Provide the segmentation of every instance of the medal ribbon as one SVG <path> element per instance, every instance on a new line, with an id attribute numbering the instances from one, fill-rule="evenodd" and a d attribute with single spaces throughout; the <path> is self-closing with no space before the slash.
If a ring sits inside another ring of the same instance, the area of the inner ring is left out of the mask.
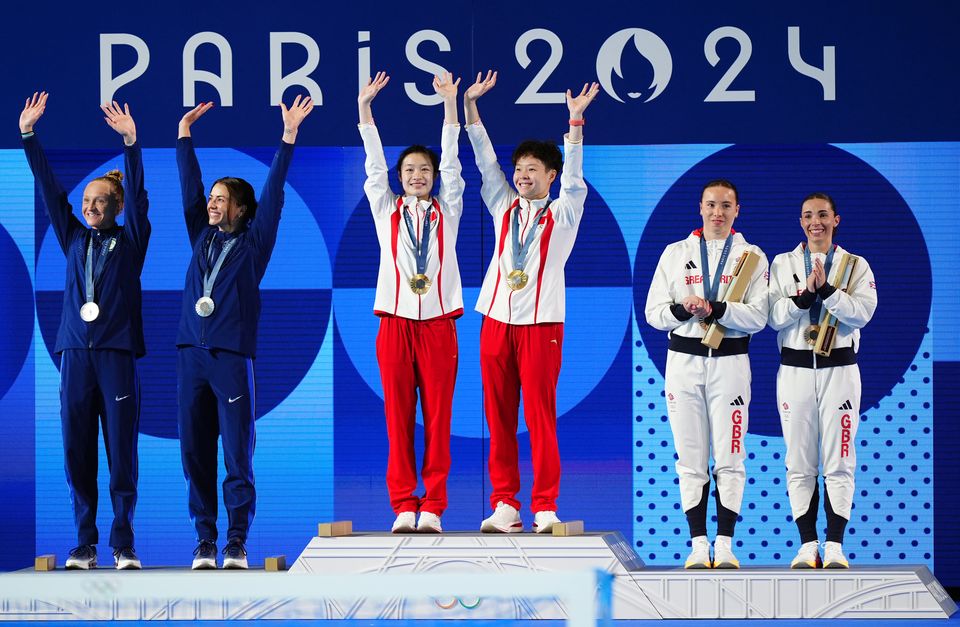
<path id="1" fill-rule="evenodd" d="M 411 242 L 416 255 L 417 274 L 425 274 L 429 245 L 429 236 L 431 228 L 430 223 L 430 210 L 425 212 L 421 238 L 418 242 L 412 221 L 405 203 L 402 213 Z M 419 201 L 414 202 L 415 211 Z"/>
<path id="2" fill-rule="evenodd" d="M 818 294 L 814 303 L 810 309 L 809 317 L 811 325 L 819 324 L 822 307 L 822 301 Z M 813 267 L 809 246 L 803 245 L 805 271 L 807 277 L 811 274 Z M 830 247 L 826 257 L 826 261 L 824 265 L 825 275 L 828 281 L 836 247 L 835 245 Z"/>
<path id="3" fill-rule="evenodd" d="M 520 244 L 519 237 L 520 226 L 519 226 L 521 206 L 518 204 L 514 214 L 513 223 L 512 245 L 513 251 L 514 269 L 522 271 L 524 270 L 527 253 L 536 235 L 537 226 L 549 208 L 552 200 L 547 202 L 545 206 L 538 211 L 522 245 Z"/>
<path id="4" fill-rule="evenodd" d="M 116 242 L 116 237 L 111 237 L 107 239 L 102 243 L 98 260 L 94 270 L 93 257 L 93 245 L 94 233 L 91 231 L 88 242 L 85 263 L 85 302 L 90 303 L 95 301 L 95 286 L 99 281 L 103 272 L 107 255 L 109 254 Z"/>
<path id="5" fill-rule="evenodd" d="M 716 301 L 719 292 L 719 288 L 724 268 L 732 246 L 732 232 L 725 240 L 724 244 L 716 270 L 717 272 L 712 285 L 710 285 L 710 277 L 707 247 L 705 236 L 701 234 L 700 246 L 702 269 L 702 275 L 704 295 L 705 299 L 709 301 Z"/>
<path id="6" fill-rule="evenodd" d="M 203 280 L 204 297 L 210 298 L 217 277 L 228 254 L 237 241 L 237 238 L 233 238 L 225 242 L 212 269 L 208 271 Z M 211 238 L 210 244 L 207 250 L 212 250 L 213 238 Z M 214 231 L 214 237 L 217 235 Z"/>

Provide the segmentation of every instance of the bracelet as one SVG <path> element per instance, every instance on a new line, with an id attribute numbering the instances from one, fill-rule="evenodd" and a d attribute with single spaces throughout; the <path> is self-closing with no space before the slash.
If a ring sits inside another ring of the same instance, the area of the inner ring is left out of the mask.
<path id="1" fill-rule="evenodd" d="M 24 139 L 34 136 L 35 132 L 34 131 L 30 131 L 25 133 L 21 132 L 21 138 Z"/>
<path id="2" fill-rule="evenodd" d="M 569 121 L 569 125 L 574 127 L 579 126 L 584 126 L 585 122 L 586 121 L 582 118 L 578 119 L 572 119 L 572 117 Z"/>

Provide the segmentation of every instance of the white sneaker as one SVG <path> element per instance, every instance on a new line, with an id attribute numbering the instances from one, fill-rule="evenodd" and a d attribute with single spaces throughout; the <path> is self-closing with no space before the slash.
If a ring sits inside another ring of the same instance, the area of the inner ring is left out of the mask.
<path id="1" fill-rule="evenodd" d="M 849 568 L 849 563 L 843 551 L 842 544 L 828 541 L 824 543 L 823 568 L 830 569 L 845 569 Z"/>
<path id="2" fill-rule="evenodd" d="M 238 539 L 231 539 L 223 551 L 224 556 L 223 565 L 223 569 L 248 569 L 247 553 L 244 544 Z"/>
<path id="3" fill-rule="evenodd" d="M 442 533 L 441 518 L 433 513 L 421 510 L 416 529 L 417 533 Z"/>
<path id="4" fill-rule="evenodd" d="M 823 567 L 819 552 L 819 542 L 816 540 L 802 544 L 796 556 L 791 563 L 791 569 L 815 569 Z"/>
<path id="5" fill-rule="evenodd" d="M 86 570 L 97 568 L 97 555 L 96 546 L 92 545 L 79 545 L 70 551 L 69 556 L 65 564 L 65 568 L 71 570 L 75 569 Z"/>
<path id="6" fill-rule="evenodd" d="M 715 538 L 714 547 L 714 552 L 713 567 L 716 569 L 739 569 L 740 565 L 732 550 L 732 537 L 719 535 Z"/>
<path id="7" fill-rule="evenodd" d="M 142 566 L 141 562 L 132 547 L 125 547 L 120 549 L 116 549 L 113 554 L 115 562 L 115 568 L 119 570 L 140 570 Z"/>
<path id="8" fill-rule="evenodd" d="M 533 531 L 536 533 L 551 533 L 554 525 L 561 522 L 554 511 L 540 511 L 535 513 L 535 520 L 533 524 Z"/>
<path id="9" fill-rule="evenodd" d="M 710 544 L 706 536 L 698 536 L 691 539 L 692 550 L 685 562 L 684 568 L 689 569 L 708 569 L 712 568 L 712 561 L 710 555 Z"/>
<path id="10" fill-rule="evenodd" d="M 518 512 L 514 507 L 502 502 L 498 502 L 494 513 L 489 517 L 483 520 L 480 528 L 481 532 L 488 533 L 519 533 L 523 531 L 523 525 Z"/>
<path id="11" fill-rule="evenodd" d="M 414 533 L 416 530 L 416 514 L 411 511 L 406 511 L 398 514 L 396 519 L 392 526 L 391 532 L 396 534 L 403 533 Z"/>

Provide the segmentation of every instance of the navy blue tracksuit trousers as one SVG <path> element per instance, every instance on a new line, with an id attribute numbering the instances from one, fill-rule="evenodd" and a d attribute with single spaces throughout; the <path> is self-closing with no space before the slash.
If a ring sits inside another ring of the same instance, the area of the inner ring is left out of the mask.
<path id="1" fill-rule="evenodd" d="M 228 516 L 228 539 L 237 539 L 244 543 L 255 513 L 256 497 L 252 462 L 255 444 L 255 384 L 252 358 L 229 351 L 188 346 L 178 348 L 178 424 L 183 468 L 188 487 L 188 510 L 199 540 L 216 541 L 218 501 L 217 488 L 217 448 L 218 436 L 222 437 L 226 475 L 222 486 L 224 503 Z"/>
<path id="2" fill-rule="evenodd" d="M 98 430 L 102 423 L 110 480 L 109 486 L 114 515 L 109 542 L 110 546 L 116 548 L 132 547 L 134 542 L 132 522 L 137 499 L 139 407 L 139 384 L 134 353 L 127 351 L 104 349 L 66 349 L 62 354 L 60 395 L 66 478 L 70 489 L 79 545 L 97 545 L 99 540 L 96 523 L 98 496 L 97 472 L 98 460 Z"/>

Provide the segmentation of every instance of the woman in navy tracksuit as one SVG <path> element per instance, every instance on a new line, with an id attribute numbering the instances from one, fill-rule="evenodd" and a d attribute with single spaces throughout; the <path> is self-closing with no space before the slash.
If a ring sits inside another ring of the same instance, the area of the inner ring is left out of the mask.
<path id="1" fill-rule="evenodd" d="M 137 498 L 138 465 L 139 389 L 136 360 L 145 354 L 142 323 L 140 278 L 151 232 L 140 147 L 128 105 L 121 108 L 116 102 L 102 107 L 106 122 L 123 137 L 126 179 L 117 169 L 91 181 L 83 192 L 82 213 L 86 226 L 74 215 L 66 194 L 54 176 L 33 128 L 46 109 L 47 95 L 44 91 L 27 100 L 19 121 L 24 151 L 43 197 L 52 227 L 67 260 L 62 314 L 54 351 L 61 354 L 61 415 L 66 473 L 79 540 L 66 562 L 66 568 L 91 569 L 97 566 L 98 531 L 96 525 L 97 500 L 98 422 L 102 422 L 110 476 L 109 485 L 114 516 L 109 540 L 117 569 L 138 569 L 142 566 L 135 553 L 132 521 Z M 124 225 L 118 225 L 115 218 L 128 206 Z"/>
<path id="2" fill-rule="evenodd" d="M 228 177 L 216 180 L 207 197 L 191 136 L 191 125 L 214 105 L 203 103 L 184 115 L 179 124 L 177 155 L 186 224 L 193 252 L 186 276 L 180 323 L 176 341 L 178 348 L 178 422 L 183 468 L 188 487 L 188 507 L 198 538 L 192 568 L 216 568 L 217 512 L 217 435 L 222 436 L 226 476 L 222 489 L 229 522 L 228 543 L 224 550 L 223 568 L 247 568 L 245 541 L 255 512 L 256 500 L 252 463 L 255 441 L 255 388 L 253 367 L 260 311 L 259 286 L 275 245 L 283 199 L 283 189 L 299 125 L 314 107 L 311 99 L 298 97 L 289 109 L 281 103 L 284 132 L 258 203 L 251 185 L 243 179 Z"/>

